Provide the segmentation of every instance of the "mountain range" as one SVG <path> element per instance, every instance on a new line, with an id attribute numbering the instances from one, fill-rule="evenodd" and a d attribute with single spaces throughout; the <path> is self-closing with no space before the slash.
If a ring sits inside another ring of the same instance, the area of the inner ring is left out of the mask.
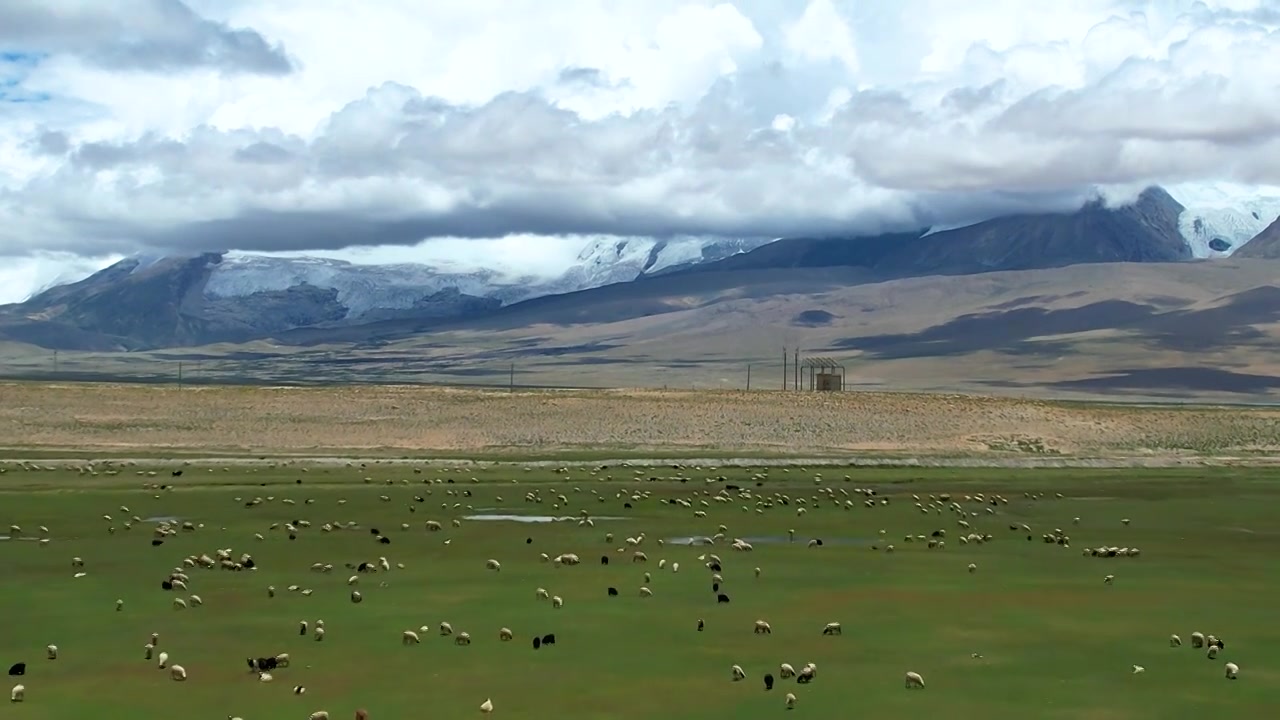
<path id="1" fill-rule="evenodd" d="M 320 258 L 287 258 L 220 251 L 181 257 L 130 257 L 78 282 L 52 287 L 17 305 L 0 306 L 0 343 L 93 354 L 96 368 L 143 357 L 225 361 L 226 373 L 264 373 L 277 381 L 321 372 L 330 379 L 484 377 L 517 360 L 556 384 L 569 375 L 609 382 L 644 384 L 724 367 L 803 341 L 810 351 L 860 359 L 882 382 L 898 386 L 993 384 L 1093 388 L 1099 377 L 1138 377 L 1176 394 L 1197 386 L 1271 389 L 1269 381 L 1239 379 L 1269 377 L 1280 342 L 1280 204 L 1245 203 L 1233 213 L 1221 207 L 1190 210 L 1155 186 L 1125 206 L 1093 201 L 1073 212 L 1001 216 L 963 227 L 866 236 L 732 240 L 622 238 L 591 242 L 558 278 L 513 277 L 492 271 L 461 272 L 421 265 L 361 265 Z M 232 360 L 272 360 L 271 369 L 232 369 Z M 5 359 L 13 373 L 26 361 Z"/>

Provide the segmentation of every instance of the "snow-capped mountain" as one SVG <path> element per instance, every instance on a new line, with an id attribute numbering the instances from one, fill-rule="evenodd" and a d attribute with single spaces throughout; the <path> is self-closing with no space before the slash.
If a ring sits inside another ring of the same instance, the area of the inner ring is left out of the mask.
<path id="1" fill-rule="evenodd" d="M 1186 208 L 1179 217 L 1179 230 L 1196 258 L 1229 257 L 1280 217 L 1280 194 L 1257 194 L 1257 190 L 1249 190 L 1223 185 L 1199 185 L 1194 187 L 1177 187 L 1169 189 L 1170 194 Z"/>

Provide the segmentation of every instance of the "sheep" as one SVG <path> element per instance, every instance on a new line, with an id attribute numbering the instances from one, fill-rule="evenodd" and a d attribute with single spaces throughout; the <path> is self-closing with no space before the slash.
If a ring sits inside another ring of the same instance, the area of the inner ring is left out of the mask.
<path id="1" fill-rule="evenodd" d="M 363 598 L 361 593 L 357 590 L 353 590 L 350 595 L 351 602 L 357 604 L 361 602 Z"/>
<path id="2" fill-rule="evenodd" d="M 300 695 L 305 694 L 306 690 L 305 686 L 298 685 L 300 686 L 294 686 L 292 692 L 296 695 Z"/>
<path id="3" fill-rule="evenodd" d="M 287 668 L 290 664 L 290 657 L 288 653 L 281 653 L 275 656 L 276 665 L 280 668 Z"/>
<path id="4" fill-rule="evenodd" d="M 1179 647 L 1182 645 L 1182 641 L 1179 635 L 1173 633 L 1170 637 L 1170 647 Z"/>
<path id="5" fill-rule="evenodd" d="M 402 634 L 402 645 L 416 645 L 420 643 L 420 638 L 418 634 L 411 630 L 405 630 Z"/>
<path id="6" fill-rule="evenodd" d="M 1115 575 L 1106 575 L 1104 578 L 1104 584 L 1108 585 L 1112 585 L 1114 581 Z"/>
<path id="7" fill-rule="evenodd" d="M 976 572 L 977 568 L 976 564 L 972 563 L 970 563 L 967 567 L 969 573 L 973 573 Z"/>
<path id="8" fill-rule="evenodd" d="M 467 645 L 471 644 L 471 638 L 469 634 L 465 631 L 457 634 L 455 638 L 455 644 L 460 646 Z"/>
<path id="9" fill-rule="evenodd" d="M 1145 668 L 1142 666 L 1134 664 L 1136 665 L 1132 665 L 1132 674 L 1140 674 L 1145 672 Z"/>
<path id="10" fill-rule="evenodd" d="M 439 636 L 445 636 L 452 635 L 454 631 L 452 625 L 447 622 L 441 622 L 439 625 Z"/>
<path id="11" fill-rule="evenodd" d="M 561 608 L 563 605 L 563 600 L 559 595 L 551 597 L 553 608 Z"/>
<path id="12" fill-rule="evenodd" d="M 541 646 L 541 639 L 536 636 L 532 638 L 532 645 L 533 649 L 538 650 Z"/>
<path id="13" fill-rule="evenodd" d="M 556 637 L 554 633 L 542 635 L 541 641 L 542 645 L 548 645 L 555 644 L 556 640 Z"/>
<path id="14" fill-rule="evenodd" d="M 259 673 L 259 681 L 265 683 L 273 681 L 273 676 L 268 672 L 263 671 Z"/>
<path id="15" fill-rule="evenodd" d="M 47 646 L 46 651 L 48 660 L 56 660 L 58 657 L 58 647 L 52 644 Z"/>
<path id="16" fill-rule="evenodd" d="M 511 641 L 513 638 L 513 632 L 508 628 L 505 627 L 501 628 L 500 627 L 499 636 L 500 641 Z"/>
<path id="17" fill-rule="evenodd" d="M 772 674 L 767 673 L 763 677 L 763 681 L 767 692 L 773 689 L 774 682 L 774 678 Z"/>
<path id="18" fill-rule="evenodd" d="M 615 597 L 619 595 L 618 590 L 614 587 L 607 587 L 607 596 L 611 597 Z"/>
<path id="19" fill-rule="evenodd" d="M 172 604 L 174 609 L 176 610 L 187 609 L 187 603 L 184 599 L 180 598 L 174 598 Z"/>
<path id="20" fill-rule="evenodd" d="M 305 621 L 299 621 L 299 636 L 305 636 L 308 632 L 308 623 Z"/>
<path id="21" fill-rule="evenodd" d="M 816 676 L 816 667 L 812 662 L 804 666 L 797 675 L 797 684 L 807 684 L 813 681 Z"/>
<path id="22" fill-rule="evenodd" d="M 784 701 L 785 707 L 789 710 L 794 708 L 796 704 L 797 700 L 796 696 L 792 693 L 788 693 L 785 697 Z"/>
<path id="23" fill-rule="evenodd" d="M 22 684 L 16 684 L 11 690 L 10 698 L 12 702 L 16 703 L 25 701 L 25 686 Z"/>
<path id="24" fill-rule="evenodd" d="M 330 714 L 326 711 L 318 711 L 313 713 L 309 716 L 308 720 L 330 720 Z"/>
<path id="25" fill-rule="evenodd" d="M 326 632 L 324 627 L 318 626 L 314 629 L 314 640 L 318 642 L 323 640 Z"/>
<path id="26" fill-rule="evenodd" d="M 1219 649 L 1217 645 L 1209 645 L 1207 655 L 1208 659 L 1216 659 Z"/>
<path id="27" fill-rule="evenodd" d="M 731 667 L 732 676 L 734 681 L 739 681 L 745 679 L 746 675 L 744 670 L 738 665 L 736 664 Z"/>
<path id="28" fill-rule="evenodd" d="M 170 678 L 175 681 L 185 681 L 187 678 L 187 672 L 183 666 L 174 664 L 170 669 Z"/>
<path id="29" fill-rule="evenodd" d="M 652 597 L 652 592 L 650 588 L 642 586 L 639 591 L 639 597 Z"/>
<path id="30" fill-rule="evenodd" d="M 726 604 L 730 602 L 730 599 L 728 595 L 723 593 L 717 593 L 717 604 Z"/>
<path id="31" fill-rule="evenodd" d="M 498 560 L 494 559 L 490 559 L 486 561 L 486 569 L 497 571 L 501 571 L 501 565 Z"/>
<path id="32" fill-rule="evenodd" d="M 1196 631 L 1191 634 L 1191 646 L 1194 648 L 1202 648 L 1205 643 L 1205 637 L 1203 633 Z"/>
<path id="33" fill-rule="evenodd" d="M 769 623 L 763 620 L 757 620 L 754 625 L 753 634 L 771 634 L 771 627 Z"/>
<path id="34" fill-rule="evenodd" d="M 535 598 L 538 600 L 544 600 L 549 598 L 549 592 L 543 588 L 537 588 L 535 594 Z"/>
<path id="35" fill-rule="evenodd" d="M 202 606 L 203 602 L 202 598 L 198 595 L 193 594 L 189 598 L 190 606 L 194 607 Z"/>
<path id="36" fill-rule="evenodd" d="M 158 657 L 158 669 L 164 669 L 168 666 L 169 653 L 162 651 Z"/>
<path id="37" fill-rule="evenodd" d="M 793 667 L 787 663 L 781 663 L 779 669 L 779 676 L 783 679 L 788 679 L 795 676 L 796 673 Z"/>
<path id="38" fill-rule="evenodd" d="M 494 706 L 491 699 L 487 699 L 480 705 L 480 709 L 482 713 L 488 714 L 492 712 L 494 708 Z"/>
<path id="39" fill-rule="evenodd" d="M 9 676 L 21 676 L 25 675 L 26 663 L 22 662 L 19 662 L 14 664 L 9 668 L 8 673 Z"/>
<path id="40" fill-rule="evenodd" d="M 1227 679 L 1234 680 L 1238 679 L 1239 668 L 1238 665 L 1232 662 L 1225 663 L 1225 676 Z"/>
<path id="41" fill-rule="evenodd" d="M 923 689 L 925 685 L 923 677 L 918 672 L 910 671 L 905 674 L 905 687 L 908 689 Z"/>
<path id="42" fill-rule="evenodd" d="M 842 625 L 838 622 L 831 622 L 825 626 L 822 632 L 823 635 L 842 635 Z"/>
<path id="43" fill-rule="evenodd" d="M 700 632 L 704 630 L 705 624 L 704 620 L 700 618 L 697 624 L 697 631 Z"/>

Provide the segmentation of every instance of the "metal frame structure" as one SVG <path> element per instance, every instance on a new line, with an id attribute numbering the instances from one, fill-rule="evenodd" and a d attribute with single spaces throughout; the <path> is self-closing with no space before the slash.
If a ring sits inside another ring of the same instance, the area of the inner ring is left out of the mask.
<path id="1" fill-rule="evenodd" d="M 846 368 L 841 363 L 829 357 L 812 357 L 801 360 L 801 373 L 803 378 L 804 370 L 808 370 L 809 382 L 809 390 L 814 391 L 818 390 L 816 377 L 820 374 L 838 375 L 839 379 L 838 391 L 845 391 Z M 840 372 L 820 372 L 818 371 L 836 371 Z"/>

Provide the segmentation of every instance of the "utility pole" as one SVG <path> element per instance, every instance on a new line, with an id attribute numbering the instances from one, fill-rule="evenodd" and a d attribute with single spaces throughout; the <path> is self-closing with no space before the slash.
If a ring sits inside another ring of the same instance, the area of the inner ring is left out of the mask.
<path id="1" fill-rule="evenodd" d="M 509 392 L 512 393 L 514 392 L 514 377 L 515 365 L 513 361 L 510 365 L 509 376 Z"/>
<path id="2" fill-rule="evenodd" d="M 747 370 L 746 390 L 750 392 L 751 386 L 751 372 L 752 366 L 748 363 Z"/>
<path id="3" fill-rule="evenodd" d="M 783 350 L 783 377 L 782 390 L 787 391 L 788 371 L 788 355 L 787 350 L 784 345 Z"/>
<path id="4" fill-rule="evenodd" d="M 797 347 L 794 354 L 794 371 L 795 375 L 794 380 L 794 389 L 798 391 L 801 389 L 800 384 L 802 376 L 799 359 L 799 348 Z"/>
<path id="5" fill-rule="evenodd" d="M 54 373 L 57 374 L 59 365 L 58 352 L 57 350 L 54 350 L 53 355 L 53 361 Z"/>
<path id="6" fill-rule="evenodd" d="M 183 365 L 182 361 L 178 361 L 178 371 L 177 376 L 178 388 L 180 391 L 182 387 L 183 377 Z"/>

